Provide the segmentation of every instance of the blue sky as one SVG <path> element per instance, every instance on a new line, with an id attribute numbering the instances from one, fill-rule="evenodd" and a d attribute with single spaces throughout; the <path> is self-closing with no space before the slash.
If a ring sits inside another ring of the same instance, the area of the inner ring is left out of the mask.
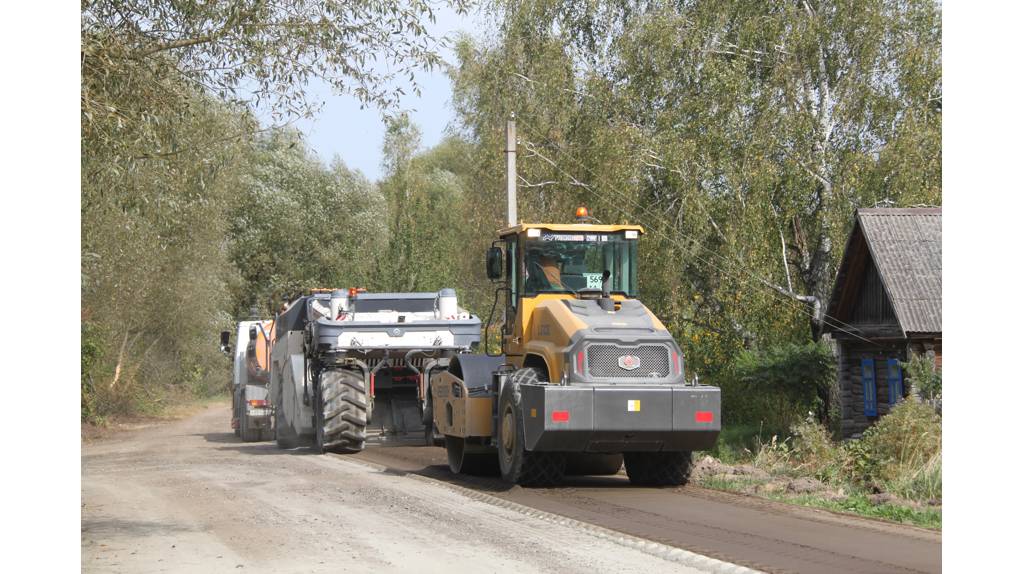
<path id="1" fill-rule="evenodd" d="M 319 82 L 310 86 L 310 95 L 325 102 L 315 119 L 297 121 L 296 127 L 304 133 L 309 146 L 325 164 L 329 164 L 335 155 L 340 156 L 347 166 L 360 171 L 372 181 L 380 178 L 381 149 L 385 128 L 377 109 L 360 109 L 358 100 L 351 96 L 334 94 L 329 86 Z M 408 110 L 412 121 L 422 130 L 422 144 L 427 148 L 438 143 L 454 117 L 451 101 L 451 88 L 449 79 L 443 70 L 439 69 L 430 74 L 422 72 L 416 75 L 423 95 L 418 99 L 406 88 L 408 95 L 402 101 L 402 107 Z M 436 9 L 436 23 L 429 27 L 435 37 L 451 35 L 452 40 L 459 31 L 472 33 L 482 29 L 485 18 L 477 13 L 461 16 L 446 6 Z M 446 48 L 441 54 L 446 61 L 454 64 L 454 54 Z"/>

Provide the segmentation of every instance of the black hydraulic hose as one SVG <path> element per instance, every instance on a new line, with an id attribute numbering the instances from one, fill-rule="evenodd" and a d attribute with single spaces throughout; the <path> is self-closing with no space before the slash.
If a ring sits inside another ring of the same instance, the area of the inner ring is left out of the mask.
<path id="1" fill-rule="evenodd" d="M 484 329 L 484 348 L 486 356 L 496 357 L 501 355 L 501 353 L 495 354 L 491 354 L 489 348 L 489 333 L 490 327 L 493 323 L 494 312 L 495 312 L 498 300 L 499 294 L 505 291 L 511 291 L 510 287 L 498 287 L 495 291 L 494 299 L 491 310 L 489 314 L 487 323 Z"/>

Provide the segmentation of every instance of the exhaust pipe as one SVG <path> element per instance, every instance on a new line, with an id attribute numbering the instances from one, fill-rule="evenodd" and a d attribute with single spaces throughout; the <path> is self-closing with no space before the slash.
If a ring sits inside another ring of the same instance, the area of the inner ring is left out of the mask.
<path id="1" fill-rule="evenodd" d="M 516 125 L 514 112 L 506 124 L 506 145 L 507 167 L 507 206 L 508 226 L 511 227 L 517 224 L 517 186 L 516 163 Z"/>

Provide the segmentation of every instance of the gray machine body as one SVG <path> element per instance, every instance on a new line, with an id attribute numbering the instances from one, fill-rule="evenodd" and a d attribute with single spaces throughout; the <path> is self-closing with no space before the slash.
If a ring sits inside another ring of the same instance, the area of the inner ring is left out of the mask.
<path id="1" fill-rule="evenodd" d="M 276 340 L 271 353 L 270 399 L 278 413 L 278 425 L 287 425 L 286 431 L 308 440 L 314 433 L 313 387 L 315 377 L 324 369 L 345 368 L 362 374 L 368 390 L 374 387 L 374 375 L 386 372 L 388 367 L 408 367 L 429 377 L 431 369 L 446 368 L 451 357 L 474 349 L 480 341 L 480 319 L 460 308 L 453 318 L 440 317 L 436 302 L 440 296 L 454 296 L 454 290 L 445 289 L 438 292 L 416 293 L 361 293 L 355 296 L 343 320 L 322 316 L 315 310 L 328 305 L 331 295 L 324 293 L 300 297 L 276 318 Z M 385 376 L 375 388 L 387 387 L 389 379 Z"/>

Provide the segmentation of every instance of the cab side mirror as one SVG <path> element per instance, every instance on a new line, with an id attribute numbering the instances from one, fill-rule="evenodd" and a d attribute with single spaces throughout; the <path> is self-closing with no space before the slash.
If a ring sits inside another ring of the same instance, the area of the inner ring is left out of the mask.
<path id="1" fill-rule="evenodd" d="M 230 331 L 221 331 L 220 336 L 220 345 L 221 351 L 227 354 L 231 354 L 230 335 Z"/>
<path id="2" fill-rule="evenodd" d="M 487 252 L 486 267 L 488 279 L 493 280 L 500 279 L 502 275 L 503 259 L 503 253 L 501 247 L 490 247 Z"/>

